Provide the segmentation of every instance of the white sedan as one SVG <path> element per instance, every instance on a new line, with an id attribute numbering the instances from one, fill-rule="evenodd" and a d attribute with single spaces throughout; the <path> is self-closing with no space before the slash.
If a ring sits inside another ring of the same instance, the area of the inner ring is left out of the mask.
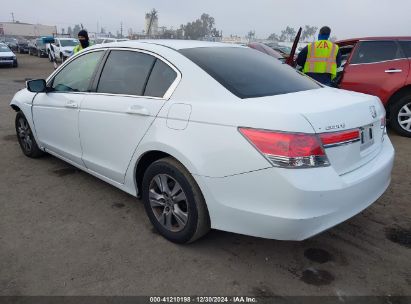
<path id="1" fill-rule="evenodd" d="M 131 41 L 90 47 L 69 59 L 46 80 L 27 81 L 27 88 L 16 93 L 10 105 L 17 112 L 16 129 L 23 153 L 30 157 L 38 157 L 47 152 L 137 197 L 142 197 L 147 214 L 152 223 L 165 238 L 178 243 L 193 242 L 212 228 L 253 236 L 286 240 L 302 240 L 319 233 L 357 214 L 377 200 L 389 186 L 394 156 L 394 149 L 385 131 L 385 110 L 377 97 L 325 87 L 266 55 L 247 47 L 196 41 Z"/>

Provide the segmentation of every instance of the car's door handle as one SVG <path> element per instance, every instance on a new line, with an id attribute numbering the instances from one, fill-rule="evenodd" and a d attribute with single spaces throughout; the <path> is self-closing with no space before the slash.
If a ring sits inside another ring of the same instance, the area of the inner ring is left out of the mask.
<path id="1" fill-rule="evenodd" d="M 389 69 L 384 71 L 386 72 L 384 73 L 400 73 L 403 71 L 400 69 Z"/>
<path id="2" fill-rule="evenodd" d="M 149 110 L 141 106 L 137 105 L 131 105 L 126 112 L 129 114 L 133 114 L 145 116 L 149 116 L 150 114 Z"/>
<path id="3" fill-rule="evenodd" d="M 74 101 L 72 100 L 70 100 L 66 102 L 65 107 L 68 108 L 78 108 L 78 104 Z"/>

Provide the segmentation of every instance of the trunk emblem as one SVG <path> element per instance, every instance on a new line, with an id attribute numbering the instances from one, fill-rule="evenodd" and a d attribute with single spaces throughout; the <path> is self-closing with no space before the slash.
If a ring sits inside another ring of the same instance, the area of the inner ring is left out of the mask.
<path id="1" fill-rule="evenodd" d="M 375 106 L 370 106 L 370 110 L 372 117 L 372 118 L 376 118 L 377 116 L 377 114 Z"/>

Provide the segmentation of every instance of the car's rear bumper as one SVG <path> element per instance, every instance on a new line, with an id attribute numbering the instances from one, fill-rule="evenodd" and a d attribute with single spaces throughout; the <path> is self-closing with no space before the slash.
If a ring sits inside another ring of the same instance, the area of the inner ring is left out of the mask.
<path id="1" fill-rule="evenodd" d="M 365 165 L 352 172 L 340 176 L 330 167 L 314 169 L 286 169 L 272 168 L 221 178 L 195 177 L 202 190 L 209 209 L 212 227 L 221 230 L 260 237 L 287 240 L 303 240 L 321 232 L 359 213 L 378 199 L 389 186 L 394 157 L 394 150 L 389 139 L 385 137 L 381 152 L 372 160 Z"/>

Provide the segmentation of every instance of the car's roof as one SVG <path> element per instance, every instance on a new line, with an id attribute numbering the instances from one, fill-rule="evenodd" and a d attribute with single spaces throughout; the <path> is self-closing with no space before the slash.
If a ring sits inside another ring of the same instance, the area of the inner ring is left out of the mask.
<path id="1" fill-rule="evenodd" d="M 104 46 L 115 47 L 141 47 L 141 43 L 148 44 L 160 45 L 162 46 L 177 50 L 192 48 L 209 47 L 243 47 L 241 46 L 217 42 L 200 41 L 192 40 L 174 40 L 176 39 L 164 40 L 160 39 L 156 40 L 152 40 L 131 40 L 127 41 L 115 42 L 108 44 L 104 44 Z"/>
<path id="2" fill-rule="evenodd" d="M 374 41 L 379 40 L 377 41 L 386 40 L 384 41 L 391 40 L 411 40 L 411 36 L 382 36 L 378 37 L 369 37 L 353 38 L 336 41 L 337 44 L 344 44 L 353 43 L 359 41 Z"/>

